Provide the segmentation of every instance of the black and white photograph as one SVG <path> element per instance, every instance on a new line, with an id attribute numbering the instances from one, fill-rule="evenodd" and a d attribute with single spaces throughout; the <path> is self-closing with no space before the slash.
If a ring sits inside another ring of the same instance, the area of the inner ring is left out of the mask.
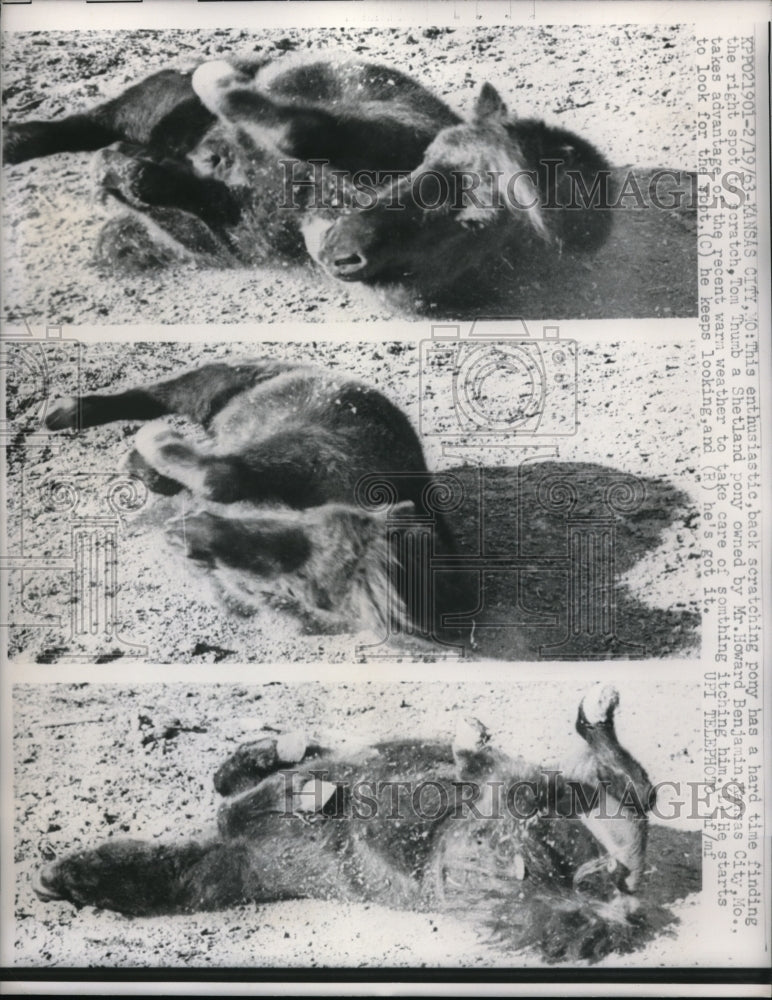
<path id="1" fill-rule="evenodd" d="M 769 442 L 772 342 L 768 4 L 753 0 L 626 4 L 533 0 L 114 2 L 3 0 L 1 45 L 0 364 L 0 993 L 319 995 L 769 996 L 769 636 L 772 617 Z"/>
<path id="2" fill-rule="evenodd" d="M 697 683 L 620 672 L 620 682 L 571 679 L 465 683 L 141 684 L 20 685 L 14 688 L 17 847 L 15 948 L 20 963 L 41 966 L 346 968 L 399 967 L 606 966 L 707 960 L 716 941 L 698 931 L 696 902 L 701 889 L 701 835 L 690 805 L 693 787 L 701 788 L 701 726 Z M 736 813 L 736 791 L 729 782 L 721 790 L 721 806 Z"/>
<path id="3" fill-rule="evenodd" d="M 694 419 L 698 369 L 694 343 L 575 340 L 521 324 L 438 325 L 423 342 L 222 344 L 134 343 L 68 344 L 60 339 L 7 343 L 9 400 L 18 447 L 9 450 L 10 654 L 18 662 L 109 662 L 123 658 L 172 663 L 359 661 L 389 657 L 549 660 L 687 658 L 699 655 L 701 618 L 696 454 L 701 442 Z"/>
<path id="4" fill-rule="evenodd" d="M 109 324 L 387 320 L 391 318 L 513 316 L 544 318 L 685 317 L 697 315 L 697 191 L 693 28 L 686 26 L 440 26 L 409 28 L 20 32 L 6 36 L 3 59 L 5 320 L 9 323 Z M 738 192 L 722 190 L 730 203 Z"/>

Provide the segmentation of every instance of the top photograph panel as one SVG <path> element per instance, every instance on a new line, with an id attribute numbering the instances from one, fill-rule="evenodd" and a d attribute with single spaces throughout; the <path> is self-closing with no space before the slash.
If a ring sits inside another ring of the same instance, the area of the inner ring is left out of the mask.
<path id="1" fill-rule="evenodd" d="M 4 317 L 8 323 L 99 324 L 330 321 L 516 316 L 538 318 L 689 317 L 697 314 L 694 43 L 688 26 L 451 27 L 334 29 L 27 32 L 6 34 L 3 53 Z"/>

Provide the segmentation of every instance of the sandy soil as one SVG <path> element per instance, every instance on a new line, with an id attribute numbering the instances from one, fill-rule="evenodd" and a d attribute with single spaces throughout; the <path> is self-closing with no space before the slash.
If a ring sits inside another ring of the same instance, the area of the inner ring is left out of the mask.
<path id="1" fill-rule="evenodd" d="M 227 611 L 210 581 L 163 541 L 164 522 L 196 503 L 184 494 L 169 498 L 138 491 L 136 479 L 118 494 L 116 488 L 136 424 L 122 422 L 73 434 L 44 434 L 29 447 L 10 450 L 9 509 L 10 554 L 26 556 L 26 567 L 11 575 L 11 653 L 20 660 L 49 662 L 71 658 L 104 661 L 135 656 L 171 663 L 360 660 L 358 647 L 375 641 L 375 636 L 318 635 L 285 609 L 267 606 L 249 618 Z M 665 344 L 615 344 L 583 341 L 578 349 L 577 433 L 534 453 L 537 463 L 517 466 L 526 453 L 479 444 L 443 453 L 440 437 L 423 436 L 430 469 L 451 471 L 462 483 L 468 496 L 449 519 L 463 553 L 479 552 L 480 500 L 484 501 L 483 535 L 488 554 L 512 554 L 521 535 L 521 552 L 545 558 L 566 552 L 564 516 L 545 514 L 534 497 L 535 483 L 550 472 L 569 477 L 579 491 L 579 513 L 608 514 L 599 494 L 619 473 L 642 488 L 640 505 L 629 514 L 616 514 L 617 630 L 620 639 L 640 645 L 628 654 L 659 657 L 695 655 L 699 629 L 697 524 L 695 510 L 697 430 L 691 406 L 696 361 L 691 347 Z M 93 344 L 81 346 L 80 379 L 74 358 L 61 360 L 62 347 L 47 347 L 49 400 L 75 392 L 130 387 L 212 359 L 255 356 L 255 345 L 196 345 L 163 343 L 148 345 Z M 485 608 L 477 614 L 476 656 L 521 660 L 564 656 L 539 649 L 560 640 L 566 630 L 566 568 L 523 575 L 520 599 L 524 607 L 557 614 L 557 626 L 524 624 L 511 574 L 487 574 Z M 452 403 L 450 391 L 425 392 L 419 407 L 419 350 L 411 344 L 264 344 L 260 345 L 262 354 L 315 362 L 354 374 L 378 386 L 426 431 L 443 422 Z M 80 525 L 116 534 L 117 635 L 87 632 L 77 617 L 85 612 L 71 581 L 74 562 L 72 531 Z M 45 404 L 26 364 L 13 364 L 9 394 L 19 441 L 36 427 Z M 478 593 L 476 577 L 467 579 L 471 603 Z M 501 392 L 511 394 L 511 382 L 503 377 Z"/>
<path id="2" fill-rule="evenodd" d="M 154 70 L 173 64 L 236 52 L 280 54 L 298 49 L 340 49 L 392 64 L 414 75 L 466 116 L 483 82 L 496 84 L 516 113 L 570 129 L 597 145 L 616 167 L 696 169 L 692 82 L 684 67 L 693 61 L 691 32 L 683 27 L 558 28 L 397 29 L 268 31 L 23 33 L 5 36 L 3 59 L 4 120 L 46 119 L 93 107 Z M 91 260 L 105 211 L 93 202 L 89 154 L 63 154 L 5 169 L 4 303 L 7 322 L 79 324 L 384 320 L 413 309 L 409 302 L 395 303 L 365 289 L 332 281 L 310 264 L 224 272 L 182 266 L 142 275 L 105 275 Z M 696 315 L 696 243 L 694 222 L 675 212 L 620 213 L 612 238 L 596 257 L 565 258 L 555 274 L 518 282 L 517 274 L 488 314 L 560 317 Z"/>
<path id="3" fill-rule="evenodd" d="M 212 832 L 216 803 L 210 777 L 220 762 L 243 740 L 257 737 L 263 727 L 301 730 L 344 747 L 409 734 L 451 738 L 459 715 L 472 714 L 484 720 L 501 746 L 543 763 L 560 760 L 577 741 L 572 724 L 585 683 L 536 680 L 498 684 L 468 683 L 201 685 L 25 685 L 15 688 L 16 851 L 17 896 L 12 961 L 19 966 L 259 967 L 382 966 L 522 966 L 539 961 L 531 954 L 514 954 L 492 944 L 483 929 L 446 914 L 393 913 L 377 906 L 300 901 L 238 907 L 227 912 L 136 920 L 88 907 L 78 911 L 66 903 L 43 903 L 34 896 L 29 879 L 43 859 L 114 836 L 170 840 L 205 836 Z M 652 780 L 695 781 L 701 778 L 701 704 L 698 686 L 681 681 L 655 683 L 649 674 L 629 673 L 617 683 L 623 696 L 617 724 L 621 741 L 645 766 Z M 648 966 L 698 964 L 701 954 L 698 897 L 700 878 L 700 836 L 695 823 L 682 820 L 653 826 L 642 898 L 663 902 L 681 922 L 634 954 L 603 963 Z M 186 729 L 169 739 L 142 745 L 148 719 L 158 728 L 175 716 Z"/>

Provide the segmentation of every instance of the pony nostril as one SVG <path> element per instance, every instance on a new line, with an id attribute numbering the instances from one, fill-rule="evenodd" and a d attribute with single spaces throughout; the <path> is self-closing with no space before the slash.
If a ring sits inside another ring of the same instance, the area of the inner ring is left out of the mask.
<path id="1" fill-rule="evenodd" d="M 34 891 L 39 898 L 45 901 L 55 900 L 63 898 L 59 892 L 55 887 L 55 866 L 51 864 L 36 872 L 32 880 L 32 886 Z"/>
<path id="2" fill-rule="evenodd" d="M 351 272 L 362 269 L 366 263 L 366 258 L 355 252 L 344 256 L 335 257 L 333 261 L 334 267 L 338 270 L 347 272 Z"/>

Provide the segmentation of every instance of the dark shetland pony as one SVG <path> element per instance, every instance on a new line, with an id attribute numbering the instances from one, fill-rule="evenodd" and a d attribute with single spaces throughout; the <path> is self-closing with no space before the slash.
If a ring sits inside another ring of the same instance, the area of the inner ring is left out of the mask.
<path id="1" fill-rule="evenodd" d="M 613 720 L 619 697 L 614 687 L 598 685 L 580 703 L 575 726 L 583 741 L 571 764 L 559 771 L 543 770 L 495 749 L 485 728 L 475 721 L 460 726 L 454 745 L 413 739 L 376 745 L 344 758 L 293 733 L 244 744 L 217 770 L 214 787 L 225 798 L 218 812 L 218 835 L 206 842 L 154 843 L 113 838 L 93 849 L 78 850 L 42 868 L 33 886 L 42 900 L 64 900 L 139 916 L 222 909 L 244 903 L 300 898 L 379 903 L 397 909 L 448 911 L 472 918 L 499 937 L 504 948 L 533 948 L 547 961 L 597 960 L 607 954 L 631 951 L 674 920 L 661 906 L 641 901 L 647 840 L 647 815 L 655 803 L 655 791 L 643 767 L 619 744 Z"/>
<path id="2" fill-rule="evenodd" d="M 454 574 L 442 574 L 443 584 L 423 590 L 424 576 L 409 544 L 402 544 L 400 526 L 416 517 L 430 520 L 434 552 L 442 555 L 456 552 L 452 531 L 430 500 L 442 482 L 428 472 L 420 441 L 405 414 L 379 391 L 345 374 L 268 358 L 242 364 L 212 363 L 166 380 L 117 392 L 66 398 L 52 403 L 45 420 L 51 430 L 86 428 L 115 421 L 147 421 L 135 436 L 127 467 L 155 493 L 172 495 L 188 489 L 198 510 L 167 524 L 167 537 L 212 574 L 229 606 L 237 611 L 252 611 L 269 596 L 295 611 L 316 631 L 366 629 L 439 639 L 443 611 L 468 611 Z M 184 416 L 192 424 L 182 433 L 160 417 Z M 445 632 L 449 642 L 461 636 Z"/>
<path id="3" fill-rule="evenodd" d="M 493 86 L 483 85 L 471 121 L 466 123 L 421 84 L 397 70 L 351 58 L 305 55 L 277 59 L 202 63 L 193 73 L 164 69 L 94 109 L 56 121 L 10 123 L 5 127 L 4 160 L 10 164 L 65 151 L 102 150 L 97 171 L 101 193 L 131 210 L 107 223 L 100 237 L 97 259 L 129 268 L 148 269 L 182 258 L 223 266 L 256 265 L 279 257 L 301 259 L 308 253 L 337 279 L 407 290 L 415 302 L 490 302 L 491 290 L 518 273 L 544 276 L 566 249 L 583 254 L 603 244 L 611 228 L 611 212 L 602 208 L 608 197 L 609 168 L 605 158 L 588 143 L 568 131 L 511 116 Z"/>

